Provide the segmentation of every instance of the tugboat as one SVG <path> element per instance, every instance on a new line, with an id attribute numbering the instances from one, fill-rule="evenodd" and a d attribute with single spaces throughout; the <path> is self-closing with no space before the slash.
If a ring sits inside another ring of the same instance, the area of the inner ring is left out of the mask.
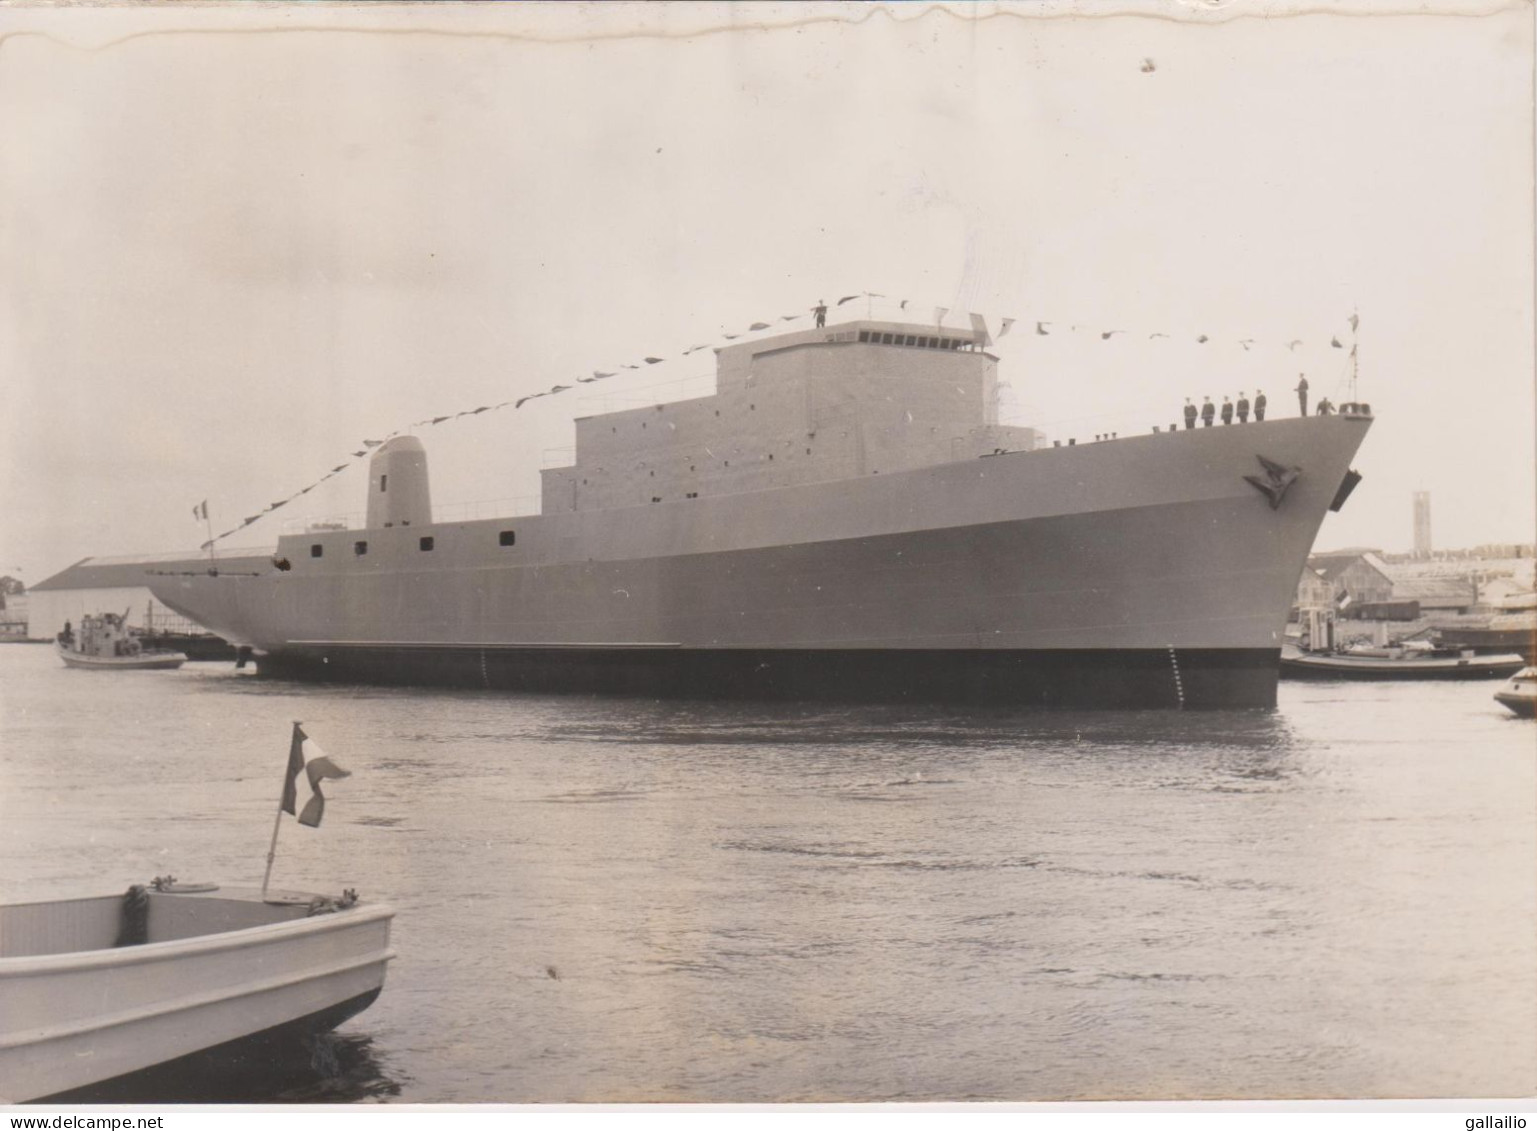
<path id="1" fill-rule="evenodd" d="M 1528 666 L 1519 671 L 1492 696 L 1499 702 L 1517 715 L 1526 718 L 1537 717 L 1537 667 Z"/>
<path id="2" fill-rule="evenodd" d="M 188 660 L 183 652 L 157 649 L 145 649 L 137 638 L 131 634 L 126 623 L 126 615 L 108 613 L 100 616 L 84 616 L 77 636 L 68 623 L 56 639 L 56 648 L 64 664 L 73 668 L 104 670 L 142 670 L 177 669 Z"/>

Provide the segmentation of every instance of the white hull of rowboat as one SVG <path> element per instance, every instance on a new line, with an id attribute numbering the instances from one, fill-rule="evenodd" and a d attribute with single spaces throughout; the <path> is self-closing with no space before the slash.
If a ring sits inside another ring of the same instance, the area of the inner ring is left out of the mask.
<path id="1" fill-rule="evenodd" d="M 390 907 L 357 905 L 312 916 L 306 897 L 263 900 L 257 892 L 226 890 L 195 894 L 150 893 L 146 943 L 117 947 L 125 897 L 115 896 L 0 906 L 0 1101 L 21 1102 L 57 1095 L 243 1039 L 277 1035 L 301 1036 L 328 1030 L 369 1005 L 381 989 L 389 959 Z"/>

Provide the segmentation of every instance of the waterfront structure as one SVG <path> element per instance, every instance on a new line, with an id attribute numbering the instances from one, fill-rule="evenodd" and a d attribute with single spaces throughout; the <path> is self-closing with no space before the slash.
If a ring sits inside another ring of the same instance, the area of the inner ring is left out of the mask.
<path id="1" fill-rule="evenodd" d="M 1304 566 L 1299 581 L 1295 601 L 1296 608 L 1303 612 L 1315 609 L 1333 609 L 1335 602 L 1336 590 L 1334 585 L 1309 564 Z"/>
<path id="2" fill-rule="evenodd" d="M 1392 601 L 1395 595 L 1394 583 L 1375 553 L 1370 551 L 1347 551 L 1310 556 L 1308 563 L 1333 589 L 1335 602 L 1341 602 L 1348 598 L 1351 605 Z"/>
<path id="3" fill-rule="evenodd" d="M 1427 558 L 1432 555 L 1430 493 L 1426 491 L 1417 491 L 1413 493 L 1414 553 L 1416 557 Z"/>
<path id="4" fill-rule="evenodd" d="M 1469 576 L 1402 578 L 1393 582 L 1393 597 L 1394 601 L 1415 602 L 1422 614 L 1454 613 L 1459 614 L 1469 613 L 1477 601 L 1477 585 Z"/>
<path id="5" fill-rule="evenodd" d="M 1281 636 L 1307 553 L 1323 516 L 1355 485 L 1348 466 L 1371 421 L 1366 410 L 1078 445 L 997 421 L 997 363 L 982 332 L 868 320 L 762 338 L 719 349 L 715 395 L 578 419 L 574 463 L 544 471 L 542 514 L 518 519 L 434 522 L 424 446 L 413 436 L 395 437 L 373 453 L 365 528 L 288 534 L 259 576 L 166 574 L 149 580 L 157 599 L 256 652 L 260 672 L 300 678 L 688 696 L 983 701 L 1049 705 L 1144 706 L 1271 705 Z"/>
<path id="6" fill-rule="evenodd" d="M 25 640 L 29 638 L 30 607 L 30 598 L 24 589 L 18 588 L 12 592 L 0 591 L 0 641 L 11 640 Z"/>

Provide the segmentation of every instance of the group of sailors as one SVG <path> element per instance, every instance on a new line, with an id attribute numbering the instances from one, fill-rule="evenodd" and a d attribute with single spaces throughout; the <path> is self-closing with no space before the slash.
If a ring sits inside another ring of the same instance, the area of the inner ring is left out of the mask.
<path id="1" fill-rule="evenodd" d="M 1252 409 L 1256 422 L 1265 420 L 1267 400 L 1263 390 L 1258 390 L 1252 405 L 1245 392 L 1240 392 L 1236 405 L 1225 395 L 1219 410 L 1209 397 L 1204 397 L 1202 405 L 1197 407 L 1191 398 L 1186 398 L 1183 412 L 1185 429 L 1195 429 L 1198 419 L 1203 427 L 1211 427 L 1219 415 L 1223 425 L 1233 424 L 1235 416 L 1238 423 L 1247 423 Z M 1308 416 L 1308 380 L 1301 374 L 1296 389 L 1300 415 Z M 1317 403 L 1316 414 L 1322 416 L 1330 415 L 1337 410 L 1326 396 Z M 1345 405 L 1347 411 L 1365 406 Z"/>
<path id="2" fill-rule="evenodd" d="M 1199 419 L 1203 426 L 1213 426 L 1219 410 L 1209 397 L 1205 397 L 1199 409 L 1190 397 L 1186 399 L 1183 411 L 1186 429 L 1194 429 Z M 1220 417 L 1224 425 L 1233 424 L 1236 411 L 1237 423 L 1247 423 L 1251 410 L 1251 403 L 1245 392 L 1240 392 L 1236 406 L 1229 397 L 1224 397 L 1220 410 Z M 1268 400 L 1262 390 L 1258 390 L 1252 405 L 1255 421 L 1264 421 Z"/>

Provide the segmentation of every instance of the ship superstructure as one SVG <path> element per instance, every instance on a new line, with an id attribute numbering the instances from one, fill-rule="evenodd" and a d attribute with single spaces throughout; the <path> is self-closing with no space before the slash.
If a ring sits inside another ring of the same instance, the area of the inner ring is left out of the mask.
<path id="1" fill-rule="evenodd" d="M 939 332 L 935 327 L 874 321 L 787 334 L 717 350 L 717 392 L 710 396 L 577 419 L 575 465 L 543 471 L 542 513 L 613 508 L 765 490 L 896 472 L 972 458 L 1001 450 L 1031 450 L 1040 438 L 1035 429 L 997 424 L 997 362 L 972 331 Z"/>
<path id="2" fill-rule="evenodd" d="M 1369 411 L 1138 436 L 1096 444 L 1048 446 L 1036 430 L 997 423 L 997 361 L 978 334 L 905 323 L 862 321 L 757 339 L 718 350 L 715 395 L 579 418 L 573 464 L 544 471 L 540 516 L 454 523 L 433 522 L 425 450 L 415 437 L 396 437 L 372 457 L 366 528 L 283 536 L 271 570 L 255 577 L 165 577 L 151 584 L 161 601 L 256 651 L 262 672 L 310 678 L 665 695 L 997 701 L 1046 705 L 1149 706 L 1273 704 L 1281 633 L 1304 559 L 1370 422 Z"/>

